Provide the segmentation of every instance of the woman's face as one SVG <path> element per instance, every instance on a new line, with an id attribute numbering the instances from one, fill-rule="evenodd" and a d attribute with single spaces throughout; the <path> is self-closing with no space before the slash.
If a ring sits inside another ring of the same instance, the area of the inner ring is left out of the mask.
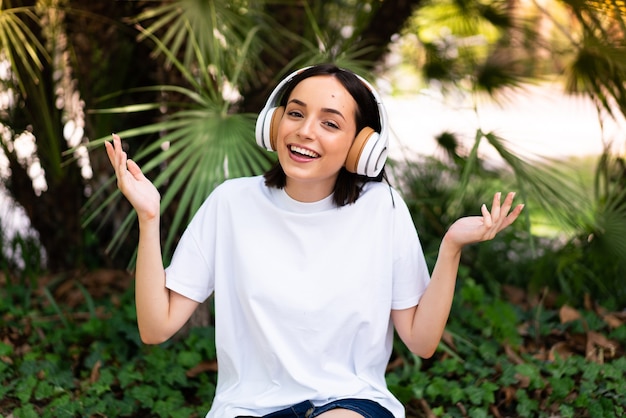
<path id="1" fill-rule="evenodd" d="M 332 194 L 339 171 L 344 164 L 351 145 L 356 135 L 356 122 L 355 118 L 357 105 L 352 96 L 335 77 L 328 75 L 320 75 L 304 79 L 293 90 L 288 99 L 283 116 L 278 126 L 277 139 L 277 152 L 279 161 L 286 175 L 286 191 L 293 199 L 308 202 L 320 200 Z"/>

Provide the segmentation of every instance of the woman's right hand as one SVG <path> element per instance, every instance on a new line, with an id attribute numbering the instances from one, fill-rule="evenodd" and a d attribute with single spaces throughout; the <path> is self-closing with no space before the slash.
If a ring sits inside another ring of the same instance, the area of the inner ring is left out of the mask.
<path id="1" fill-rule="evenodd" d="M 160 194 L 156 188 L 143 174 L 139 166 L 132 160 L 127 158 L 127 154 L 122 149 L 121 140 L 118 135 L 113 134 L 113 143 L 105 141 L 105 147 L 110 161 L 115 170 L 118 188 L 129 201 L 136 211 L 140 221 L 158 218 L 160 211 Z"/>

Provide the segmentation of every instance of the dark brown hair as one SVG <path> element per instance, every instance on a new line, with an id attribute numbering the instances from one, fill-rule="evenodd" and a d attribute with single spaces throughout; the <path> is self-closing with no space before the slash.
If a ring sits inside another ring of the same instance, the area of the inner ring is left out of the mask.
<path id="1" fill-rule="evenodd" d="M 330 75 L 335 77 L 346 89 L 354 99 L 357 105 L 355 118 L 356 122 L 356 133 L 360 132 L 364 128 L 369 126 L 377 132 L 381 132 L 381 120 L 378 110 L 378 106 L 374 97 L 366 85 L 353 73 L 342 69 L 332 64 L 322 64 L 308 68 L 295 76 L 286 88 L 278 104 L 284 107 L 292 91 L 304 79 L 320 75 Z M 338 207 L 354 203 L 360 195 L 364 184 L 371 181 L 381 182 L 385 176 L 384 168 L 377 177 L 372 178 L 352 173 L 341 167 L 333 190 L 333 201 Z M 285 188 L 286 183 L 286 176 L 279 161 L 271 169 L 264 174 L 265 184 L 269 187 Z"/>

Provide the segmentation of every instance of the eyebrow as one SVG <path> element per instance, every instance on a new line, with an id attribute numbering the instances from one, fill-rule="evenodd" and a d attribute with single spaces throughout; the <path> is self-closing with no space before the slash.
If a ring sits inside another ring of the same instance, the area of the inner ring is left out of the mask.
<path id="1" fill-rule="evenodd" d="M 338 110 L 333 108 L 321 108 L 322 112 L 328 113 L 335 114 L 339 116 L 343 119 L 345 120 L 345 118 L 343 114 Z M 306 107 L 305 103 L 297 99 L 292 99 L 287 103 L 294 103 L 300 106 Z"/>

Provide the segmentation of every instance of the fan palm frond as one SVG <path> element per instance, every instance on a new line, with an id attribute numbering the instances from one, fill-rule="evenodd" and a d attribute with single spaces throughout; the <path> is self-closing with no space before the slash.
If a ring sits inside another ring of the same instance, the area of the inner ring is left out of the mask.
<path id="1" fill-rule="evenodd" d="M 175 2 L 167 3 L 147 10 L 135 18 L 134 22 L 146 26 L 141 30 L 140 41 L 147 38 L 158 39 L 162 45 L 157 47 L 154 52 L 155 56 L 166 52 L 166 65 L 175 65 L 175 60 L 180 60 L 183 66 L 189 69 L 194 69 L 201 74 L 209 74 L 208 67 L 204 67 L 196 61 L 199 56 L 203 58 L 204 64 L 225 74 L 231 78 L 235 70 L 240 67 L 241 57 L 254 56 L 269 45 L 264 37 L 252 36 L 265 21 L 256 17 L 254 9 L 246 2 L 239 1 L 231 2 L 221 2 L 198 0 L 181 0 Z M 249 60 L 244 68 L 246 75 L 240 82 L 247 82 L 256 69 L 254 62 Z"/>
<path id="2" fill-rule="evenodd" d="M 153 86 L 135 90 L 152 90 L 162 92 L 174 92 L 187 99 L 182 103 L 148 103 L 111 109 L 104 109 L 93 111 L 103 113 L 128 113 L 163 107 L 171 111 L 163 120 L 119 133 L 125 141 L 143 135 L 155 135 L 159 138 L 132 157 L 141 165 L 146 174 L 154 176 L 153 183 L 164 191 L 161 208 L 164 213 L 171 205 L 176 204 L 173 221 L 169 229 L 164 248 L 165 259 L 170 256 L 174 242 L 186 224 L 213 188 L 228 178 L 259 174 L 269 168 L 273 160 L 272 156 L 257 146 L 254 140 L 254 131 L 256 115 L 231 113 L 229 109 L 232 104 L 224 95 L 224 85 L 236 86 L 242 73 L 243 59 L 230 69 L 230 77 L 218 69 L 211 74 L 202 73 L 198 76 L 183 64 L 166 45 L 151 33 L 140 28 L 145 36 L 153 41 L 157 47 L 188 82 L 192 88 L 177 86 Z M 87 204 L 85 222 L 90 222 L 106 213 L 107 208 L 122 197 L 117 190 L 114 198 L 103 198 L 102 193 L 96 193 Z M 117 250 L 135 222 L 135 215 L 130 213 L 114 236 L 108 249 L 113 252 Z M 190 38 L 186 42 L 192 46 L 198 68 L 208 68 L 202 48 L 196 39 Z M 256 32 L 248 34 L 241 47 L 245 49 Z M 100 138 L 89 145 L 93 147 L 100 145 L 108 138 Z"/>
<path id="3" fill-rule="evenodd" d="M 577 47 L 575 56 L 567 70 L 567 78 L 566 87 L 568 92 L 587 94 L 612 116 L 617 110 L 626 116 L 626 88 L 623 82 L 626 78 L 626 23 L 623 5 L 618 2 L 606 1 L 574 1 L 566 1 L 582 27 L 582 39 Z"/>
<path id="4" fill-rule="evenodd" d="M 30 21 L 38 26 L 41 22 L 32 7 L 11 7 L 9 1 L 0 2 L 0 48 L 12 67 L 24 75 L 16 79 L 22 94 L 26 95 L 31 90 L 25 86 L 26 80 L 35 85 L 39 83 L 44 61 L 50 61 L 50 57 L 45 48 L 26 22 Z"/>
<path id="5" fill-rule="evenodd" d="M 505 139 L 492 133 L 487 133 L 483 136 L 511 169 L 524 199 L 529 199 L 539 205 L 542 209 L 560 229 L 571 232 L 579 230 L 582 223 L 590 226 L 592 222 L 591 213 L 593 204 L 582 187 L 577 177 L 573 175 L 574 171 L 561 161 L 537 157 L 531 159 L 523 156 L 511 150 Z"/>

